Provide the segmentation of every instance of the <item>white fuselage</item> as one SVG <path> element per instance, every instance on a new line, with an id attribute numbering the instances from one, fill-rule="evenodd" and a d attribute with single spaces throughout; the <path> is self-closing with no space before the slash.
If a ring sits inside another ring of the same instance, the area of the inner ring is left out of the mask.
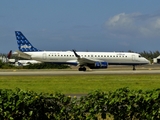
<path id="1" fill-rule="evenodd" d="M 109 63 L 107 64 L 120 65 L 138 65 L 147 64 L 150 62 L 145 58 L 141 56 L 141 55 L 137 53 L 121 52 L 77 52 L 78 56 L 79 54 L 81 58 L 85 58 L 93 60 L 101 61 L 105 61 Z M 77 65 L 78 63 L 77 57 L 75 55 L 72 51 L 60 52 L 62 51 L 39 51 L 37 52 L 23 52 L 25 53 L 30 54 L 32 59 L 43 62 L 49 62 L 66 64 L 70 64 Z"/>

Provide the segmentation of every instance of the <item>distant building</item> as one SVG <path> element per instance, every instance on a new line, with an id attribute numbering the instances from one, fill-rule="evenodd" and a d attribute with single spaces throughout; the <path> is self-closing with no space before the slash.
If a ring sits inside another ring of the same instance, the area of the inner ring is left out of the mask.
<path id="1" fill-rule="evenodd" d="M 158 58 L 153 58 L 153 64 L 160 64 L 160 56 L 156 57 Z"/>

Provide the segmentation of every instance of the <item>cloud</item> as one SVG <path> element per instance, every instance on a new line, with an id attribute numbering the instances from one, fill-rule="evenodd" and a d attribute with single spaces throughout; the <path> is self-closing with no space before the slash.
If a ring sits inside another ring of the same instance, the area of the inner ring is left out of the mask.
<path id="1" fill-rule="evenodd" d="M 119 38 L 127 38 L 131 37 L 138 38 L 153 38 L 160 37 L 160 16 L 159 14 L 155 15 L 151 15 L 147 14 L 147 15 L 139 13 L 134 13 L 128 14 L 124 13 L 120 13 L 120 14 L 114 16 L 108 19 L 105 23 L 105 27 L 108 33 L 113 36 Z"/>
<path id="2" fill-rule="evenodd" d="M 114 16 L 107 21 L 106 24 L 107 25 L 110 27 L 124 26 L 131 25 L 132 25 L 133 21 L 133 17 L 132 16 L 134 15 L 131 14 L 130 16 L 128 13 L 128 15 L 124 13 L 120 13 L 120 14 Z"/>

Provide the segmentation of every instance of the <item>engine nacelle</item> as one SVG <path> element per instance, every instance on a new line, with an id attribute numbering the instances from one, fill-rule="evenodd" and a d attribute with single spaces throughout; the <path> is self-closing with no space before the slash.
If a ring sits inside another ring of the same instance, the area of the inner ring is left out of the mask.
<path id="1" fill-rule="evenodd" d="M 107 68 L 108 67 L 108 63 L 104 61 L 102 62 L 96 62 L 93 64 L 88 65 L 88 67 L 90 67 L 92 69 Z"/>

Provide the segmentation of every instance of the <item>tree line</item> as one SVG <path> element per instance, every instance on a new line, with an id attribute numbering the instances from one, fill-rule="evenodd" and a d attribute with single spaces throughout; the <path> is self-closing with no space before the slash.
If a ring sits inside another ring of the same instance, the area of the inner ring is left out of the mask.
<path id="1" fill-rule="evenodd" d="M 141 55 L 146 58 L 152 62 L 153 60 L 153 58 L 155 58 L 159 56 L 160 54 L 160 52 L 158 51 L 153 51 L 155 52 L 150 51 L 148 52 L 144 51 L 139 53 L 141 54 Z"/>
<path id="2" fill-rule="evenodd" d="M 32 64 L 25 66 L 16 66 L 12 64 L 8 63 L 1 62 L 3 61 L 1 59 L 0 62 L 0 69 L 69 69 L 70 67 L 70 66 L 63 64 L 58 64 L 48 63 L 44 63 Z"/>

